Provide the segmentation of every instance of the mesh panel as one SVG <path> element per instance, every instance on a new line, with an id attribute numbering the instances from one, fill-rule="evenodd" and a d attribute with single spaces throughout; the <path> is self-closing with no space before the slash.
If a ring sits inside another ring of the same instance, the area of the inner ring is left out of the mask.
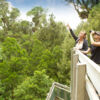
<path id="1" fill-rule="evenodd" d="M 59 88 L 55 87 L 53 93 L 52 91 L 52 96 L 51 94 L 50 100 L 70 100 L 70 93 L 66 91 Z"/>

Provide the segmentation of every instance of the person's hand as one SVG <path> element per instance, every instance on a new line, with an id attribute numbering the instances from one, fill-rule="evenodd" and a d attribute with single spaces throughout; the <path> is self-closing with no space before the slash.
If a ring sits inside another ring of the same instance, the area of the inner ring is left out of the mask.
<path id="1" fill-rule="evenodd" d="M 93 35 L 95 32 L 96 31 L 91 31 L 91 35 Z"/>
<path id="2" fill-rule="evenodd" d="M 66 25 L 68 29 L 72 29 L 71 28 L 69 24 Z"/>
<path id="3" fill-rule="evenodd" d="M 79 50 L 84 54 L 86 54 L 86 51 L 83 51 Z"/>
<path id="4" fill-rule="evenodd" d="M 87 51 L 85 51 L 79 50 L 82 51 L 80 52 L 84 54 L 88 54 L 90 50 L 89 48 Z"/>

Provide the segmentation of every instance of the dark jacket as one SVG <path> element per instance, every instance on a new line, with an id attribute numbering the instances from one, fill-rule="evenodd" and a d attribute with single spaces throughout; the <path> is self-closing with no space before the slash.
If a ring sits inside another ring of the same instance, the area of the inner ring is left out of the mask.
<path id="1" fill-rule="evenodd" d="M 83 45 L 83 46 L 81 50 L 82 50 L 86 51 L 88 48 L 88 41 L 85 39 L 84 38 Z M 70 29 L 70 32 L 76 43 L 80 40 L 79 39 L 74 33 L 72 29 Z"/>
<path id="2" fill-rule="evenodd" d="M 91 61 L 92 59 L 95 63 L 100 64 L 100 47 L 97 47 L 92 45 L 90 46 L 91 50 Z"/>

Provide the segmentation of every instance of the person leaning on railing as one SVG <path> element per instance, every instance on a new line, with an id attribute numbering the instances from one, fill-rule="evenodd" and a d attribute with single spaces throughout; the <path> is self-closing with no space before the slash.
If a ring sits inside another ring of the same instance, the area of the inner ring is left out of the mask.
<path id="1" fill-rule="evenodd" d="M 90 49 L 89 47 L 87 51 L 81 51 L 85 54 L 88 54 L 91 50 L 91 60 L 92 60 L 96 63 L 100 65 L 100 32 L 98 31 L 91 31 L 90 36 L 90 40 L 91 44 Z"/>
<path id="2" fill-rule="evenodd" d="M 81 31 L 78 36 L 78 37 L 75 35 L 73 31 L 69 25 L 68 23 L 67 26 L 67 27 L 70 32 L 76 43 L 75 48 L 76 46 L 76 49 L 84 51 L 88 50 L 88 41 L 86 39 L 86 32 L 85 31 Z"/>

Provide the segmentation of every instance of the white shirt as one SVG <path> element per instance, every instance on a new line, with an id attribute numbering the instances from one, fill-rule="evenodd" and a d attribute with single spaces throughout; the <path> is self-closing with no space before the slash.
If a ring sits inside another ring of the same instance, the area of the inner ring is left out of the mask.
<path id="1" fill-rule="evenodd" d="M 83 45 L 83 41 L 79 42 L 79 40 L 75 47 L 79 50 L 80 49 L 82 49 Z"/>

